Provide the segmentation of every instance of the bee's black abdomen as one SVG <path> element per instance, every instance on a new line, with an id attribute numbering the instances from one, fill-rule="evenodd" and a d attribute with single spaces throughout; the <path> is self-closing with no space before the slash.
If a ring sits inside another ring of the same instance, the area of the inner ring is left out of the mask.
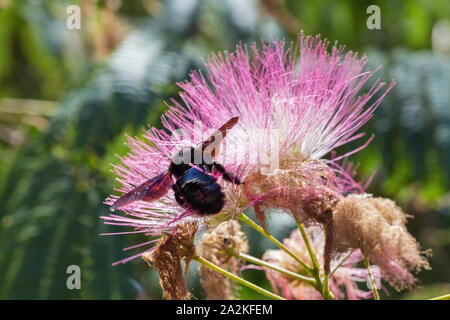
<path id="1" fill-rule="evenodd" d="M 219 185 L 215 182 L 211 184 L 206 186 L 197 182 L 189 182 L 185 187 L 184 200 L 188 203 L 191 208 L 197 211 L 201 214 L 213 214 L 217 213 L 221 211 L 224 205 L 225 201 L 225 196 L 221 190 Z"/>
<path id="2" fill-rule="evenodd" d="M 216 182 L 215 178 L 196 168 L 192 167 L 177 181 L 178 188 L 180 189 L 184 201 L 193 209 L 197 211 L 201 214 L 214 214 L 220 212 L 224 205 L 225 201 L 225 196 L 221 189 L 220 185 Z"/>
<path id="3" fill-rule="evenodd" d="M 189 207 L 201 214 L 214 214 L 221 211 L 225 203 L 225 196 L 215 177 L 209 174 L 215 169 L 222 175 L 223 179 L 229 182 L 237 184 L 241 184 L 240 180 L 228 173 L 222 165 L 215 162 L 211 164 L 203 162 L 202 149 L 192 147 L 181 149 L 173 158 L 168 171 L 176 178 L 176 182 L 173 187 L 175 198 L 178 204 L 185 207 Z"/>

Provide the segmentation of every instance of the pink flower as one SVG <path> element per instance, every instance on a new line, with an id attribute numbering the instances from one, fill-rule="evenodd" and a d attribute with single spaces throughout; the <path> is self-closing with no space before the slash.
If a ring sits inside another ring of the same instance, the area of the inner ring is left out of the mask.
<path id="1" fill-rule="evenodd" d="M 352 179 L 344 175 L 338 161 L 363 148 L 371 139 L 355 150 L 330 160 L 321 159 L 334 149 L 363 136 L 355 132 L 370 119 L 386 93 L 392 88 L 393 83 L 375 99 L 374 95 L 384 86 L 377 79 L 367 93 L 359 94 L 362 88 L 375 73 L 365 68 L 367 59 L 351 52 L 344 53 L 344 47 L 333 47 L 328 51 L 329 43 L 318 36 L 310 37 L 300 36 L 295 45 L 287 46 L 283 40 L 249 47 L 239 45 L 233 53 L 226 52 L 213 55 L 205 65 L 206 73 L 193 71 L 189 81 L 178 84 L 183 91 L 179 94 L 183 103 L 173 100 L 168 110 L 161 119 L 164 129 L 149 128 L 141 139 L 128 137 L 129 153 L 112 168 L 122 186 L 115 190 L 122 195 L 168 168 L 173 154 L 185 146 L 197 145 L 232 117 L 239 117 L 239 121 L 228 134 L 222 145 L 222 151 L 217 159 L 225 168 L 243 181 L 253 174 L 276 175 L 278 171 L 292 167 L 293 163 L 304 162 L 313 181 L 321 178 L 319 167 L 327 171 L 321 188 L 309 184 L 309 197 L 329 194 L 338 197 L 344 192 L 355 187 Z M 203 217 L 179 206 L 171 189 L 165 197 L 152 202 L 137 201 L 120 208 L 126 216 L 112 214 L 102 218 L 109 224 L 133 227 L 135 230 L 126 233 L 141 233 L 153 236 L 169 231 L 180 222 L 199 220 L 201 226 L 214 220 L 225 220 L 255 204 L 264 202 L 264 195 L 246 194 L 241 186 L 225 182 L 217 175 L 226 198 L 224 207 L 218 215 Z M 112 195 L 104 202 L 111 206 L 116 200 L 118 195 Z M 279 190 L 280 184 L 268 185 L 268 191 Z M 286 197 L 287 202 L 293 200 Z"/>
<path id="2" fill-rule="evenodd" d="M 358 249 L 349 255 L 341 255 L 334 258 L 332 265 L 332 269 L 338 267 L 329 280 L 329 287 L 337 299 L 366 299 L 372 297 L 372 292 L 370 288 L 365 291 L 359 288 L 358 282 L 368 283 L 368 273 L 366 269 L 355 267 L 362 259 L 361 253 Z M 319 292 L 308 284 L 302 283 L 297 280 L 276 271 L 266 268 L 265 272 L 276 294 L 281 290 L 281 294 L 287 299 L 306 300 L 318 300 L 323 299 Z M 268 250 L 263 254 L 263 259 L 272 264 L 299 274 L 307 275 L 305 270 L 291 257 L 283 251 L 279 250 Z M 287 247 L 303 261 L 310 264 L 310 258 L 303 240 L 298 229 L 292 232 L 289 238 L 283 241 L 284 245 Z M 323 254 L 324 240 L 323 231 L 319 228 L 311 227 L 306 230 L 309 237 L 311 246 L 317 257 L 321 266 L 323 263 Z M 338 266 L 343 261 L 342 265 Z"/>

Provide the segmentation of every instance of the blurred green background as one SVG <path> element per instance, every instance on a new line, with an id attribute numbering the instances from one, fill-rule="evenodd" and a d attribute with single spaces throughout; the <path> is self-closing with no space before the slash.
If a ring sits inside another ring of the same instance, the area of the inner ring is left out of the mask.
<path id="1" fill-rule="evenodd" d="M 307 34 L 320 33 L 332 42 L 337 41 L 355 51 L 367 53 L 371 66 L 384 65 L 376 75 L 388 83 L 394 78 L 397 83 L 363 131 L 377 135 L 368 148 L 351 157 L 354 162 L 360 162 L 359 178 L 366 178 L 377 171 L 368 192 L 395 199 L 413 218 L 407 226 L 425 249 L 433 249 L 432 270 L 419 274 L 420 287 L 413 292 L 395 293 L 392 289 L 386 298 L 426 298 L 450 292 L 450 2 L 446 0 L 426 1 L 221 0 L 47 1 L 0 0 L 0 299 L 159 299 L 161 295 L 156 273 L 139 259 L 113 268 L 110 263 L 132 254 L 121 249 L 137 242 L 136 236 L 98 236 L 103 232 L 125 231 L 102 223 L 99 216 L 108 214 L 108 208 L 101 202 L 117 185 L 108 165 L 119 161 L 113 154 L 125 155 L 124 134 L 140 135 L 146 125 L 160 126 L 159 117 L 165 109 L 163 101 L 177 96 L 176 81 L 187 79 L 190 69 L 203 67 L 202 59 L 217 51 L 232 50 L 240 40 L 244 43 L 281 38 L 294 39 L 301 29 Z M 81 7 L 81 30 L 69 30 L 66 26 L 67 6 L 75 4 Z M 368 30 L 366 8 L 374 3 L 381 8 L 381 30 Z M 66 285 L 68 265 L 78 265 L 81 269 L 81 290 L 68 290 Z M 194 263 L 188 276 L 189 286 L 196 298 L 204 298 Z M 274 233 L 281 237 L 287 236 L 293 227 L 287 216 L 275 220 Z M 264 248 L 274 248 L 249 231 L 251 253 L 260 257 Z M 261 271 L 243 271 L 244 277 L 269 287 Z M 255 293 L 242 289 L 242 298 L 264 298 Z"/>

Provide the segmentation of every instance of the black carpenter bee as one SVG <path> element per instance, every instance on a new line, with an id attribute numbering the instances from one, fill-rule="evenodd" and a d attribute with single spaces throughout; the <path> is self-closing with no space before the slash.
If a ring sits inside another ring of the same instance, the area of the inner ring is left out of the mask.
<path id="1" fill-rule="evenodd" d="M 134 189 L 122 196 L 111 207 L 112 212 L 113 211 L 135 201 L 140 200 L 151 202 L 160 198 L 167 194 L 171 187 L 173 189 L 177 203 L 183 207 L 191 209 L 202 215 L 213 214 L 220 212 L 225 203 L 225 196 L 213 173 L 213 169 L 219 172 L 226 181 L 237 184 L 241 184 L 240 180 L 236 177 L 227 172 L 225 168 L 213 159 L 218 155 L 220 145 L 227 133 L 238 121 L 238 117 L 234 117 L 229 120 L 212 135 L 199 146 L 186 148 L 178 151 L 172 159 L 168 169 L 160 174 L 148 180 Z M 175 177 L 175 183 L 172 181 Z"/>

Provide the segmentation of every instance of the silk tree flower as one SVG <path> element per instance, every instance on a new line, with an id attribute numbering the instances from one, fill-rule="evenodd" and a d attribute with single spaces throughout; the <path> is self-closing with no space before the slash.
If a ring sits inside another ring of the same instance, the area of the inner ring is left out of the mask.
<path id="1" fill-rule="evenodd" d="M 205 64 L 205 72 L 193 71 L 189 80 L 178 84 L 182 91 L 180 95 L 181 101 L 172 100 L 161 120 L 164 129 L 149 128 L 140 139 L 128 137 L 129 154 L 120 158 L 120 163 L 112 166 L 121 185 L 116 191 L 122 195 L 168 168 L 172 155 L 184 146 L 197 145 L 232 117 L 239 117 L 239 121 L 227 135 L 217 159 L 227 170 L 246 182 L 244 187 L 225 182 L 218 177 L 226 197 L 225 205 L 219 214 L 203 217 L 182 208 L 176 202 L 172 191 L 158 200 L 152 202 L 136 201 L 121 208 L 125 215 L 111 214 L 103 219 L 109 224 L 132 227 L 136 230 L 118 233 L 140 233 L 150 236 L 157 236 L 171 231 L 177 224 L 193 221 L 199 222 L 199 229 L 214 222 L 231 219 L 252 205 L 261 209 L 258 216 L 263 222 L 263 211 L 275 207 L 292 214 L 302 221 L 315 217 L 342 196 L 344 192 L 353 191 L 355 183 L 342 175 L 338 161 L 364 148 L 370 139 L 354 150 L 333 159 L 322 159 L 332 150 L 364 135 L 357 132 L 371 117 L 385 95 L 393 87 L 393 83 L 383 92 L 382 85 L 377 79 L 365 93 L 359 93 L 375 72 L 366 68 L 367 59 L 352 52 L 344 53 L 344 46 L 328 48 L 330 44 L 317 36 L 313 37 L 300 35 L 295 44 L 287 45 L 283 40 L 247 47 L 239 44 L 235 51 L 213 55 Z M 104 202 L 111 206 L 119 196 L 113 194 Z M 154 240 L 125 249 L 151 246 Z M 118 262 L 126 262 L 142 254 L 140 253 Z"/>
<path id="2" fill-rule="evenodd" d="M 358 282 L 368 282 L 368 273 L 366 269 L 355 267 L 362 259 L 360 252 L 357 250 L 350 254 L 333 274 L 329 281 L 329 287 L 337 299 L 348 299 L 352 300 L 369 298 L 373 295 L 371 289 L 367 288 L 367 292 L 359 288 L 365 285 L 358 286 Z M 286 299 L 307 300 L 318 300 L 323 298 L 319 292 L 308 284 L 299 281 L 281 273 L 265 268 L 266 275 L 277 295 L 280 290 L 282 294 Z M 277 266 L 299 274 L 308 275 L 299 263 L 282 250 L 267 250 L 263 256 L 263 260 Z M 311 264 L 310 257 L 299 230 L 294 230 L 289 237 L 282 242 L 303 261 Z M 323 258 L 324 238 L 322 229 L 314 226 L 306 228 L 306 231 L 309 236 L 311 246 L 318 258 L 320 265 L 323 265 L 322 256 Z M 335 258 L 332 263 L 332 268 L 337 267 L 346 255 L 335 256 Z M 322 268 L 321 273 L 325 271 Z"/>

